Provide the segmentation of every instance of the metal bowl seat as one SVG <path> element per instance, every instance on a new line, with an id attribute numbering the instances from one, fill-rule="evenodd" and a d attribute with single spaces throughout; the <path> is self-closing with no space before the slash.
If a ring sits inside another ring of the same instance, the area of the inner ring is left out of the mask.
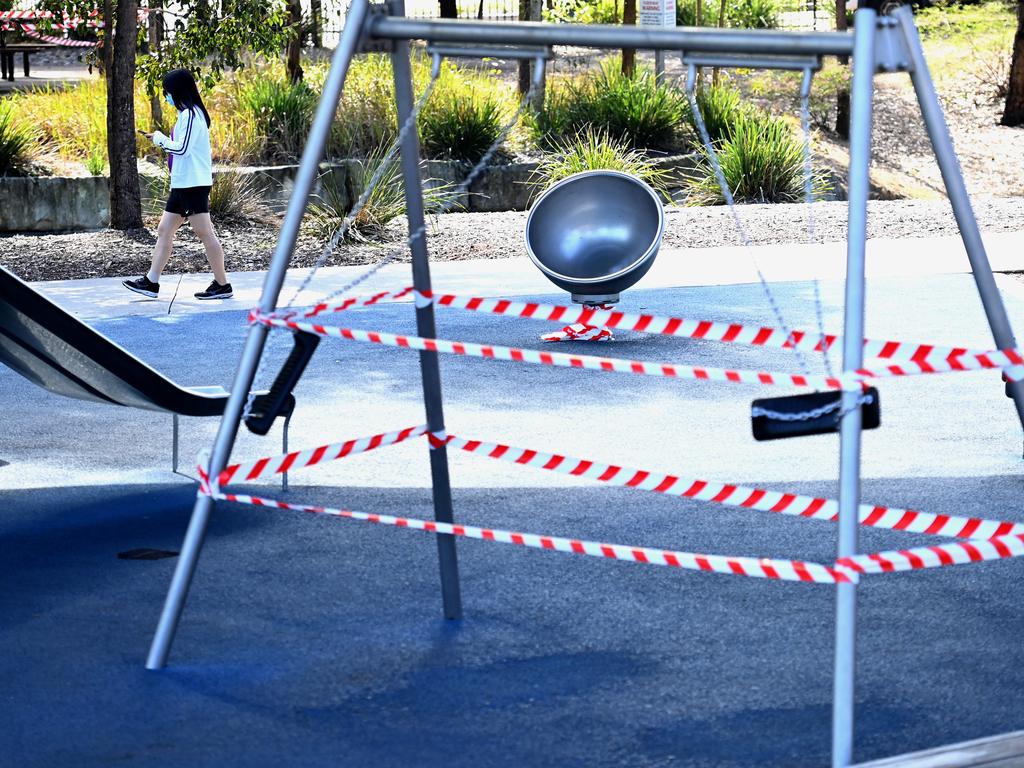
<path id="1" fill-rule="evenodd" d="M 635 284 L 652 266 L 660 245 L 664 229 L 664 211 L 661 201 L 650 186 L 635 176 L 612 170 L 584 171 L 563 179 L 542 193 L 529 210 L 525 233 L 527 250 L 532 261 L 556 285 L 570 292 L 574 301 L 587 304 L 611 303 L 618 300 L 620 292 Z"/>

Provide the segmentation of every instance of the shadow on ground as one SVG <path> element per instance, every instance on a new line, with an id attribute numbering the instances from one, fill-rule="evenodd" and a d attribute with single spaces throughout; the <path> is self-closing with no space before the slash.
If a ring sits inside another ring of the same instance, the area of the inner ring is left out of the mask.
<path id="1" fill-rule="evenodd" d="M 680 571 L 463 541 L 459 549 L 465 617 L 460 623 L 442 620 L 433 535 L 313 516 L 222 505 L 216 512 L 168 669 L 147 673 L 143 661 L 175 560 L 122 560 L 117 553 L 136 548 L 179 549 L 195 487 L 180 483 L 140 488 L 99 487 L 0 492 L 4 576 L 0 599 L 0 755 L 11 765 L 584 766 L 811 766 L 828 764 L 833 605 L 831 588 Z M 869 579 L 860 590 L 857 758 L 864 759 L 1020 728 L 1024 701 L 1020 611 L 1015 597 L 1023 564 L 1013 561 Z M 673 499 L 606 488 L 526 489 L 457 489 L 454 501 L 461 520 L 498 527 L 700 551 L 829 560 L 835 529 L 830 524 L 712 508 Z M 344 492 L 295 488 L 288 498 L 422 517 L 431 515 L 429 489 L 360 488 Z M 954 491 L 962 498 L 984 497 L 993 509 L 1015 509 L 1021 480 L 1010 477 L 916 480 L 923 506 L 933 508 Z M 863 548 L 905 547 L 920 538 L 864 530 Z M 865 496 L 884 498 L 900 480 L 865 482 Z M 791 490 L 830 494 L 831 483 L 806 483 Z"/>

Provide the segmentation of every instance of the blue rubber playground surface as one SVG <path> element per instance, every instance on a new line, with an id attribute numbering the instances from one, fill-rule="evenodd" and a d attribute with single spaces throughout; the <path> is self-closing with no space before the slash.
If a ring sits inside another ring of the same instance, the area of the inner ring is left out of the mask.
<path id="1" fill-rule="evenodd" d="M 823 766 L 829 764 L 834 604 L 833 588 L 671 569 L 458 540 L 464 619 L 443 620 L 434 535 L 298 513 L 218 504 L 166 670 L 145 671 L 144 660 L 176 559 L 118 559 L 132 549 L 179 550 L 197 488 L 191 479 L 170 473 L 170 417 L 58 398 L 1 369 L 0 471 L 0 766 L 154 766 Z M 749 402 L 767 392 L 756 388 L 441 357 L 447 429 L 454 434 L 658 471 L 826 497 L 838 494 L 838 437 L 826 435 L 759 445 L 750 437 Z M 858 592 L 856 760 L 861 761 L 1024 728 L 1024 618 L 1018 597 L 1024 561 L 1013 560 L 864 578 Z M 835 525 L 609 487 L 450 451 L 455 517 L 466 524 L 653 547 L 832 563 L 836 545 Z M 882 428 L 864 434 L 862 500 L 949 514 L 1024 521 L 1021 426 L 995 372 L 882 381 Z M 300 448 L 417 425 L 424 420 L 416 353 L 325 339 L 299 386 L 290 447 Z M 230 384 L 244 338 L 247 303 L 161 315 L 159 304 L 124 301 L 125 311 L 92 318 L 96 328 L 183 384 Z M 420 439 L 292 475 L 287 495 L 272 483 L 240 488 L 274 498 L 421 518 L 432 516 L 427 445 Z M 868 336 L 990 347 L 992 343 L 969 275 L 874 276 L 868 283 Z M 623 310 L 773 325 L 759 285 L 642 285 L 624 295 Z M 798 370 L 790 353 L 619 332 L 610 345 L 563 345 L 559 351 L 738 368 Z M 545 323 L 439 309 L 438 337 L 536 348 Z M 790 324 L 814 328 L 813 284 L 801 279 L 772 285 Z M 346 321 L 359 328 L 413 332 L 409 304 L 354 311 Z M 218 420 L 183 419 L 183 472 L 212 439 Z M 861 552 L 940 542 L 932 537 L 861 528 Z M 279 453 L 278 428 L 266 439 L 240 435 L 235 460 Z M 830 280 L 822 284 L 826 328 L 842 328 L 842 285 Z M 1012 275 L 998 275 L 1012 322 L 1024 328 L 1024 293 Z M 507 264 L 468 267 L 493 279 L 479 288 L 490 296 L 508 294 Z M 562 304 L 565 295 L 542 289 L 515 296 Z M 283 337 L 271 344 L 271 360 L 281 361 L 291 344 Z M 75 287 L 53 286 L 58 301 Z"/>

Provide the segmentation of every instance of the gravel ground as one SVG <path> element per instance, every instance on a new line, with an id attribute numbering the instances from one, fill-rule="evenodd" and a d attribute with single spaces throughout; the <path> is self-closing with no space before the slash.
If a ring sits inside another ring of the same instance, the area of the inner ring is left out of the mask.
<path id="1" fill-rule="evenodd" d="M 28 281 L 138 275 L 147 269 L 155 238 L 147 229 L 131 233 L 106 230 L 96 232 L 50 235 L 15 235 L 0 237 L 0 263 Z M 437 260 L 516 257 L 525 254 L 523 240 L 526 212 L 452 213 L 437 218 L 428 240 L 431 257 Z M 947 201 L 870 201 L 869 206 L 869 238 L 915 238 L 957 234 L 958 230 Z M 738 244 L 738 237 L 728 210 L 721 207 L 668 209 L 664 247 L 699 248 Z M 754 245 L 807 241 L 806 210 L 803 205 L 751 205 L 737 209 Z M 263 225 L 219 226 L 219 231 L 231 271 L 266 270 L 276 241 L 277 227 Z M 1024 231 L 1024 197 L 975 200 L 974 207 L 982 232 Z M 846 240 L 846 202 L 820 202 L 813 207 L 816 242 L 834 242 Z M 387 247 L 343 244 L 326 262 L 331 265 L 373 264 L 401 245 L 402 220 L 392 225 L 393 242 Z M 179 233 L 168 273 L 208 271 L 202 246 L 186 227 Z M 297 245 L 293 266 L 311 266 L 321 254 L 321 246 L 314 240 L 303 236 Z"/>

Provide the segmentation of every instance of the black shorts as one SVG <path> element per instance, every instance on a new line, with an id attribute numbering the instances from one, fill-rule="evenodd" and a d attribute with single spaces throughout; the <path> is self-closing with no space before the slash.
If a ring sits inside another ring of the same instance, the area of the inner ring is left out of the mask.
<path id="1" fill-rule="evenodd" d="M 209 213 L 209 198 L 211 187 L 207 186 L 200 187 L 172 188 L 165 206 L 165 211 L 185 217 L 196 214 Z"/>

